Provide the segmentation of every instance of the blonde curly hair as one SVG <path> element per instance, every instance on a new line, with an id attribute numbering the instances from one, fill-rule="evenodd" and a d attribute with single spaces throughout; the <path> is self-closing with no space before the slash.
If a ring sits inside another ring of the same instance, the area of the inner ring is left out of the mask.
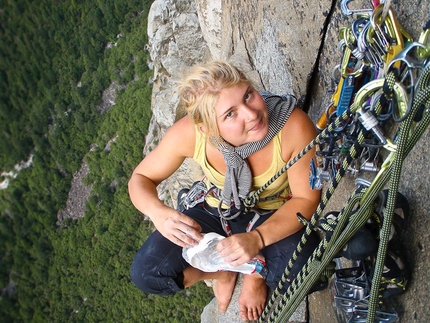
<path id="1" fill-rule="evenodd" d="M 218 130 L 215 111 L 214 107 L 222 89 L 229 88 L 242 83 L 252 84 L 251 82 L 245 75 L 245 74 L 228 62 L 223 60 L 216 60 L 208 63 L 194 66 L 186 76 L 180 82 L 178 86 L 181 107 L 185 108 L 188 114 L 196 125 L 201 124 L 207 130 L 205 135 L 210 134 L 209 141 L 213 144 L 212 137 L 219 139 L 220 135 Z"/>

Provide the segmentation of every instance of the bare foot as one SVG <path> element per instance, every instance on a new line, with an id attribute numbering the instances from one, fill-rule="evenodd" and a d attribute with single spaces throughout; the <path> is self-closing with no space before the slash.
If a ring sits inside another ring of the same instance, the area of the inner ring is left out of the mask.
<path id="1" fill-rule="evenodd" d="M 267 286 L 265 280 L 261 276 L 257 274 L 251 275 L 245 275 L 241 292 L 239 298 L 240 317 L 244 321 L 253 320 L 257 320 L 262 313 L 264 309 L 266 303 L 267 295 Z"/>
<path id="2" fill-rule="evenodd" d="M 219 310 L 222 314 L 226 311 L 231 299 L 234 289 L 236 283 L 237 273 L 233 272 L 221 272 L 215 283 L 214 290 L 215 296 L 217 299 Z"/>

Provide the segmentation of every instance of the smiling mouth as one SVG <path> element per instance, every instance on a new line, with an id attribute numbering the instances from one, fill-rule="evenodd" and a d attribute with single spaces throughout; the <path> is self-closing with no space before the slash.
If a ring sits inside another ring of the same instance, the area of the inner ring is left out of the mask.
<path id="1" fill-rule="evenodd" d="M 260 129 L 262 127 L 263 123 L 262 119 L 260 119 L 258 123 L 252 127 L 249 131 L 256 131 Z"/>

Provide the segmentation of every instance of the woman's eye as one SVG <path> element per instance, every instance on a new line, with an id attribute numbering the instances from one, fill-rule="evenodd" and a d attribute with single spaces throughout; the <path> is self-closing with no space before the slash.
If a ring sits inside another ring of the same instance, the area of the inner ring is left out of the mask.
<path id="1" fill-rule="evenodd" d="M 229 118 L 231 118 L 233 117 L 233 111 L 231 111 L 229 112 L 224 116 L 228 119 Z"/>
<path id="2" fill-rule="evenodd" d="M 249 92 L 245 94 L 245 100 L 248 101 L 251 97 L 251 92 Z"/>

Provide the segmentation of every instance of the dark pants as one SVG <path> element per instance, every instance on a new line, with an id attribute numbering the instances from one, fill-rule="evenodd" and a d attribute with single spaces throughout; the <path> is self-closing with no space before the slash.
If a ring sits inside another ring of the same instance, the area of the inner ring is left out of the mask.
<path id="1" fill-rule="evenodd" d="M 183 270 L 190 265 L 182 258 L 182 248 L 163 237 L 158 231 L 154 231 L 136 254 L 133 261 L 131 269 L 131 280 L 138 288 L 148 293 L 163 295 L 169 295 L 177 292 L 183 289 Z M 304 228 L 298 232 L 274 244 L 272 244 L 263 249 L 261 253 L 265 258 L 267 267 L 267 271 L 264 277 L 269 288 L 275 289 L 282 276 L 289 261 L 304 231 Z M 199 205 L 183 213 L 192 218 L 202 226 L 202 233 L 214 232 L 226 236 L 218 217 L 212 214 L 200 205 Z M 305 246 L 290 273 L 289 278 L 292 280 L 306 262 L 319 242 L 319 238 L 316 234 L 312 234 L 309 238 Z M 233 234 L 245 232 L 249 221 L 253 218 L 254 213 L 243 214 L 229 223 Z M 261 225 L 272 214 L 268 214 L 259 218 L 254 227 Z"/>

